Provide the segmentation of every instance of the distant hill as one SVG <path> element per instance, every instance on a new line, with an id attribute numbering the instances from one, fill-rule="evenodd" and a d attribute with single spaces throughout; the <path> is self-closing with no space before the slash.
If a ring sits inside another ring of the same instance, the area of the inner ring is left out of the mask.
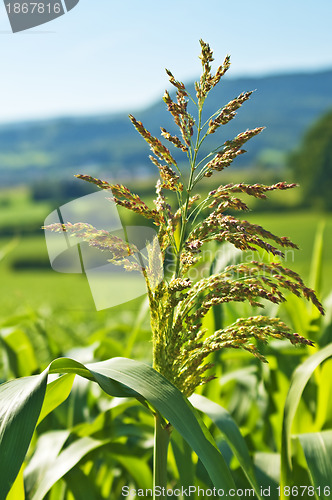
<path id="1" fill-rule="evenodd" d="M 125 113 L 116 115 L 67 118 L 4 125 L 0 126 L 0 181 L 2 185 L 24 182 L 31 182 L 40 177 L 48 178 L 69 176 L 73 173 L 80 172 L 102 173 L 111 177 L 127 175 L 141 175 L 155 168 L 148 159 L 149 148 L 133 128 Z M 244 165 L 259 163 L 267 166 L 282 163 L 284 154 L 296 147 L 303 133 L 311 123 L 332 107 L 332 70 L 299 74 L 287 74 L 258 77 L 228 78 L 218 87 L 212 91 L 206 102 L 207 116 L 243 91 L 257 89 L 251 98 L 239 111 L 237 117 L 218 134 L 212 135 L 208 148 L 216 147 L 245 129 L 263 125 L 267 127 L 263 133 L 248 144 L 248 153 L 237 160 Z M 167 112 L 161 98 L 159 102 L 142 111 L 133 114 L 154 134 L 159 134 L 161 125 L 174 132 L 172 119 Z M 192 84 L 188 86 L 194 92 Z"/>

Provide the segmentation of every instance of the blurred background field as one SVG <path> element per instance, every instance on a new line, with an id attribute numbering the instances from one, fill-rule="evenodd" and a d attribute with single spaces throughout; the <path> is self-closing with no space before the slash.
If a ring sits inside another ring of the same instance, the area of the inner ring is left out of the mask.
<path id="1" fill-rule="evenodd" d="M 6 190 L 0 199 L 2 206 L 0 213 L 0 245 L 1 259 L 0 263 L 1 281 L 1 309 L 11 315 L 18 308 L 22 310 L 26 307 L 38 308 L 48 305 L 56 308 L 60 306 L 69 309 L 94 310 L 94 305 L 87 281 L 84 275 L 58 273 L 53 270 L 49 262 L 44 232 L 41 228 L 47 215 L 55 208 L 53 203 L 33 201 L 27 187 L 21 187 L 17 189 Z M 297 195 L 297 193 L 279 193 L 280 203 L 283 194 L 286 202 L 278 211 L 273 207 L 263 207 L 269 203 L 261 199 L 255 203 L 252 211 L 244 215 L 247 219 L 262 226 L 276 234 L 290 237 L 299 247 L 299 250 L 287 250 L 285 264 L 301 274 L 305 280 L 309 279 L 311 261 L 314 249 L 314 240 L 318 227 L 325 222 L 323 260 L 324 271 L 321 294 L 325 295 L 329 292 L 332 275 L 332 214 L 294 207 L 287 207 Z M 148 199 L 153 200 L 153 186 L 150 181 L 144 183 Z M 145 185 L 150 185 L 148 191 Z M 262 208 L 269 209 L 262 212 Z M 133 223 L 130 219 L 129 226 Z"/>

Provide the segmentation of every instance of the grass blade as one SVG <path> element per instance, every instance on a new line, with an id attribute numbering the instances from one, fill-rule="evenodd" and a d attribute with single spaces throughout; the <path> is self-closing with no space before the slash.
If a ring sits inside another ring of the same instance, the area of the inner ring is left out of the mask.
<path id="1" fill-rule="evenodd" d="M 224 437 L 240 464 L 249 482 L 255 491 L 257 498 L 261 498 L 259 488 L 256 481 L 253 463 L 250 457 L 249 451 L 244 439 L 237 425 L 229 413 L 222 407 L 203 396 L 194 393 L 190 398 L 190 401 L 195 408 L 208 415 L 222 433 Z"/>
<path id="2" fill-rule="evenodd" d="M 106 441 L 101 441 L 88 437 L 84 437 L 76 441 L 63 450 L 54 461 L 51 466 L 46 471 L 44 475 L 40 478 L 35 490 L 31 497 L 31 500 L 43 500 L 45 496 L 55 483 L 65 475 L 69 471 L 84 457 L 93 450 L 102 446 L 105 445 Z"/>
<path id="3" fill-rule="evenodd" d="M 62 376 L 51 382 L 47 384 L 46 392 L 43 404 L 40 415 L 38 420 L 37 425 L 51 412 L 67 399 L 69 395 L 74 381 L 75 375 L 73 374 L 68 374 Z"/>
<path id="4" fill-rule="evenodd" d="M 5 499 L 20 469 L 29 446 L 41 409 L 43 402 L 46 389 L 47 379 L 47 369 L 41 375 L 13 380 L 3 384 L 0 387 L 0 468 L 1 472 L 0 477 L 0 500 Z"/>
<path id="5" fill-rule="evenodd" d="M 42 479 L 47 472 L 47 470 L 52 468 L 53 464 L 70 435 L 70 430 L 57 430 L 44 433 L 39 438 L 33 455 L 25 469 L 24 478 L 25 476 L 25 487 L 29 499 L 32 497 Z"/>
<path id="6" fill-rule="evenodd" d="M 55 372 L 59 370 L 63 373 L 68 371 L 75 372 L 89 379 L 94 379 L 104 391 L 113 396 L 124 396 L 128 397 L 128 395 L 143 398 L 159 411 L 186 440 L 199 457 L 206 468 L 216 488 L 222 488 L 227 489 L 234 488 L 234 483 L 229 470 L 222 456 L 216 446 L 210 434 L 198 417 L 187 399 L 183 396 L 181 392 L 150 366 L 127 358 L 114 358 L 110 360 L 85 366 L 67 358 L 62 358 L 50 364 L 50 372 Z"/>
<path id="7" fill-rule="evenodd" d="M 316 491 L 321 491 L 317 498 L 330 498 L 330 492 L 332 489 L 332 430 L 322 431 L 322 432 L 302 434 L 297 436 L 300 442 L 304 452 L 308 467 L 309 473 Z M 325 493 L 328 489 L 328 494 L 324 495 L 324 488 L 327 487 Z"/>
<path id="8" fill-rule="evenodd" d="M 332 355 L 332 344 L 330 344 L 310 357 L 296 369 L 293 375 L 285 403 L 284 412 L 282 435 L 281 462 L 281 491 L 283 491 L 283 485 L 290 485 L 291 479 L 292 462 L 291 459 L 291 430 L 296 411 L 305 387 L 314 371 L 318 366 Z"/>
<path id="9" fill-rule="evenodd" d="M 6 498 L 6 500 L 25 500 L 24 477 L 23 479 L 24 466 L 22 466 L 10 490 Z"/>
<path id="10" fill-rule="evenodd" d="M 66 358 L 61 358 L 51 363 L 48 369 L 40 375 L 11 381 L 0 386 L 0 471 L 0 500 L 4 500 L 19 471 L 22 464 L 40 414 L 45 395 L 48 373 L 67 373 L 76 374 L 98 383 L 105 392 L 115 397 L 135 397 L 144 404 L 149 403 L 178 431 L 196 453 L 205 467 L 216 489 L 229 489 L 235 487 L 231 474 L 211 435 L 189 402 L 181 392 L 150 366 L 127 358 L 114 358 L 110 360 L 85 366 L 79 362 Z M 73 467 L 88 452 L 104 444 L 104 442 L 85 437 L 72 444 L 59 455 L 57 465 L 52 467 L 41 483 L 33 496 L 33 500 L 41 500 L 55 482 Z"/>
<path id="11" fill-rule="evenodd" d="M 321 221 L 318 226 L 315 237 L 312 258 L 310 271 L 309 286 L 313 289 L 320 293 L 321 289 L 322 276 L 322 272 L 323 256 L 324 231 L 326 223 L 325 221 Z"/>
<path id="12" fill-rule="evenodd" d="M 177 468 L 179 474 L 180 482 L 181 486 L 185 489 L 190 486 L 195 484 L 195 477 L 194 464 L 192 458 L 192 451 L 189 445 L 177 431 L 173 429 L 171 440 L 171 444 Z"/>

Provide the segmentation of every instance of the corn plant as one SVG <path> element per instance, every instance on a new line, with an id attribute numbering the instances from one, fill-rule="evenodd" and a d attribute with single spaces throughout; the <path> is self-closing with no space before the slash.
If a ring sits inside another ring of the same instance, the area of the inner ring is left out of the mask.
<path id="1" fill-rule="evenodd" d="M 264 199 L 270 191 L 291 189 L 296 185 L 280 182 L 271 186 L 260 184 L 222 184 L 218 178 L 244 150 L 244 144 L 262 132 L 262 126 L 242 132 L 205 156 L 201 154 L 202 147 L 212 134 L 220 133 L 251 95 L 251 91 L 242 93 L 206 119 L 204 115 L 204 102 L 213 88 L 220 84 L 230 65 L 229 55 L 212 74 L 213 53 L 208 44 L 201 40 L 202 75 L 195 85 L 196 96 L 191 95 L 182 82 L 176 80 L 171 71 L 166 70 L 170 82 L 175 88 L 175 97 L 166 90 L 163 99 L 179 130 L 175 136 L 162 127 L 161 136 L 184 157 L 182 161 L 130 114 L 130 120 L 152 151 L 150 159 L 159 172 L 153 208 L 128 188 L 86 175 L 76 175 L 81 179 L 94 184 L 106 192 L 110 202 L 151 220 L 158 230 L 157 236 L 149 246 L 147 256 L 142 254 L 133 242 L 83 222 L 52 224 L 45 229 L 73 236 L 106 253 L 109 261 L 131 272 L 140 272 L 146 281 L 152 334 L 152 366 L 126 358 L 117 358 L 85 365 L 68 358 L 61 358 L 52 362 L 42 374 L 8 382 L 0 388 L 1 411 L 0 484 L 0 500 L 22 480 L 20 470 L 36 425 L 67 397 L 75 374 L 97 383 L 107 394 L 118 397 L 135 398 L 153 414 L 155 423 L 153 494 L 167 487 L 167 452 L 172 433 L 183 438 L 196 453 L 205 467 L 216 490 L 229 490 L 235 487 L 234 479 L 224 459 L 200 417 L 187 398 L 199 387 L 212 381 L 215 377 L 210 359 L 214 353 L 228 349 L 243 350 L 265 363 L 262 346 L 272 340 L 288 340 L 293 344 L 312 346 L 312 341 L 291 330 L 282 320 L 261 314 L 237 319 L 231 324 L 211 332 L 203 324 L 204 318 L 215 307 L 232 302 L 248 302 L 253 308 L 263 308 L 265 303 L 279 304 L 285 301 L 285 292 L 306 298 L 323 314 L 324 310 L 314 291 L 306 286 L 299 275 L 282 264 L 283 248 L 298 248 L 289 238 L 275 235 L 261 227 L 234 216 L 235 211 L 248 211 L 248 204 L 237 195 Z M 253 261 L 229 265 L 221 271 L 199 279 L 192 279 L 192 269 L 203 270 L 204 250 L 211 241 L 222 246 L 226 242 L 243 251 L 262 250 L 273 258 L 266 262 Z M 220 410 L 219 425 L 224 426 L 226 438 L 257 498 L 262 498 L 249 452 L 237 426 L 225 410 Z M 216 177 L 215 188 L 201 198 L 196 189 L 210 176 Z M 32 499 L 44 499 L 52 484 L 46 479 L 37 486 Z M 191 400 L 194 406 L 204 411 L 204 404 L 209 408 L 209 402 L 194 396 Z M 85 450 L 94 450 L 101 444 L 91 441 L 84 443 Z M 48 374 L 64 374 L 48 384 Z M 172 267 L 168 269 L 170 254 Z"/>

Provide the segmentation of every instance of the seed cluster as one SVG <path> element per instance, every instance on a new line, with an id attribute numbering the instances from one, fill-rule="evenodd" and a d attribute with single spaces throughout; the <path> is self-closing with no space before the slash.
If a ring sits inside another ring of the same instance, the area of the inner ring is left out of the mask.
<path id="1" fill-rule="evenodd" d="M 210 120 L 208 129 L 207 134 L 213 134 L 220 126 L 226 124 L 236 116 L 236 110 L 240 108 L 245 101 L 249 99 L 253 91 L 249 92 L 242 93 L 236 98 L 228 103 L 221 111 L 215 119 Z"/>
<path id="2" fill-rule="evenodd" d="M 42 227 L 47 230 L 55 232 L 64 232 L 70 236 L 79 238 L 83 241 L 87 242 L 89 246 L 94 247 L 102 251 L 106 251 L 110 253 L 110 257 L 109 261 L 116 263 L 124 258 L 138 253 L 138 250 L 136 246 L 125 241 L 119 237 L 105 230 L 98 230 L 90 224 L 84 223 L 73 223 L 68 222 L 65 224 L 57 223 Z"/>

